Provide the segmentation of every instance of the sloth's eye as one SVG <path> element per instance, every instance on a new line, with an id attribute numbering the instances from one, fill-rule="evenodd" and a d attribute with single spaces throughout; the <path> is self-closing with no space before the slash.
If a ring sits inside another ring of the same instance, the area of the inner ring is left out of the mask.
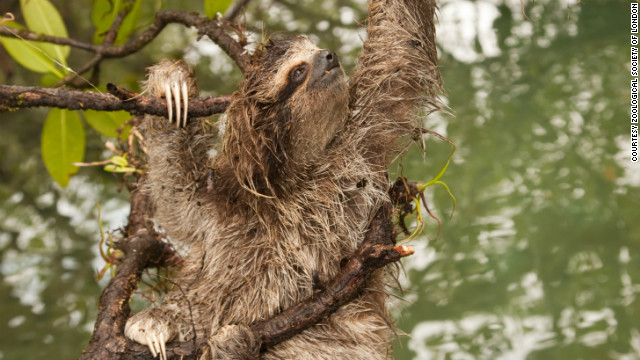
<path id="1" fill-rule="evenodd" d="M 307 64 L 303 63 L 295 67 L 291 70 L 289 74 L 289 78 L 291 83 L 298 84 L 302 82 L 306 77 L 308 67 Z"/>
<path id="2" fill-rule="evenodd" d="M 289 98 L 301 85 L 305 80 L 308 74 L 309 66 L 307 63 L 301 63 L 290 70 L 287 76 L 287 83 L 285 87 L 280 91 L 279 98 L 280 101 L 283 101 Z"/>

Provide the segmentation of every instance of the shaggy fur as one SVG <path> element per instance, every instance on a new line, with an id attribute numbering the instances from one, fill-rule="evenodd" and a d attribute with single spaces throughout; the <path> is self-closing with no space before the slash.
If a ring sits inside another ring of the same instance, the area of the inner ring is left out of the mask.
<path id="1" fill-rule="evenodd" d="M 332 53 L 320 50 L 305 37 L 277 41 L 255 51 L 251 64 L 225 115 L 224 134 L 215 134 L 201 121 L 191 121 L 183 130 L 161 118 L 147 116 L 143 126 L 148 154 L 147 191 L 155 201 L 156 220 L 171 239 L 187 245 L 189 249 L 178 283 L 183 291 L 175 289 L 167 295 L 163 305 L 140 312 L 127 321 L 126 336 L 145 344 L 149 333 L 170 340 L 208 339 L 210 347 L 207 357 L 217 359 L 392 359 L 392 324 L 387 312 L 386 287 L 390 279 L 389 269 L 376 272 L 362 295 L 320 323 L 260 354 L 260 342 L 254 338 L 247 325 L 266 319 L 310 297 L 339 272 L 341 260 L 350 256 L 359 244 L 372 216 L 382 203 L 388 202 L 386 168 L 394 151 L 421 137 L 420 126 L 416 120 L 418 112 L 437 109 L 436 95 L 441 83 L 437 68 L 433 21 L 435 4 L 433 0 L 369 0 L 368 37 L 349 87 L 341 68 L 328 68 Z M 165 82 L 188 83 L 191 95 L 197 93 L 193 76 L 184 64 L 164 62 L 150 69 L 147 88 L 158 97 L 164 94 Z"/>

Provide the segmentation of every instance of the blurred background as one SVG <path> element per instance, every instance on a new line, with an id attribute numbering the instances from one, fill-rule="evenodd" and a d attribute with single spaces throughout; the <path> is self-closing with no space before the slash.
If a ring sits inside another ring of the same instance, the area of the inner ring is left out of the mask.
<path id="1" fill-rule="evenodd" d="M 454 116 L 435 114 L 424 119 L 425 126 L 455 141 L 458 149 L 443 179 L 457 198 L 457 208 L 451 220 L 452 201 L 442 188 L 430 187 L 427 192 L 428 205 L 442 221 L 442 231 L 436 241 L 437 223 L 428 220 L 424 235 L 409 242 L 417 253 L 405 260 L 404 297 L 394 308 L 398 327 L 408 335 L 398 338 L 395 359 L 640 359 L 640 164 L 629 161 L 629 24 L 630 14 L 628 1 L 596 0 L 525 0 L 525 18 L 519 0 L 441 0 L 437 27 L 440 62 L 446 90 L 443 98 Z M 99 168 L 81 169 L 66 188 L 58 187 L 46 172 L 40 156 L 40 136 L 47 109 L 0 112 L 0 359 L 40 358 L 57 359 L 76 358 L 88 342 L 96 314 L 97 300 L 108 278 L 96 283 L 92 276 L 105 265 L 98 253 L 99 234 L 96 201 L 101 204 L 103 225 L 111 230 L 123 226 L 128 212 L 127 193 L 117 193 L 117 180 Z M 256 42 L 265 34 L 307 34 L 322 47 L 336 49 L 348 73 L 352 70 L 364 36 L 357 23 L 367 17 L 365 0 L 253 0 L 243 16 Z M 112 82 L 136 90 L 146 67 L 165 57 L 184 58 L 196 68 L 203 95 L 230 94 L 241 79 L 239 72 L 209 39 L 196 40 L 195 31 L 173 24 L 139 54 L 103 62 L 101 84 Z M 426 156 L 414 149 L 390 170 L 424 183 L 434 177 L 445 163 L 452 147 L 439 139 L 426 138 Z M 51 1 L 63 16 L 70 36 L 90 43 L 94 32 L 91 21 L 92 1 Z M 23 69 L 0 48 L 0 83 L 39 86 L 41 76 Z M 165 8 L 203 11 L 202 1 L 143 1 L 139 26 L 146 29 L 157 9 Z M 85 125 L 88 143 L 84 161 L 99 161 L 111 155 L 103 150 L 106 139 Z M 78 69 L 92 55 L 72 49 L 69 65 Z M 13 12 L 21 22 L 18 0 L 2 0 L 0 12 Z"/>

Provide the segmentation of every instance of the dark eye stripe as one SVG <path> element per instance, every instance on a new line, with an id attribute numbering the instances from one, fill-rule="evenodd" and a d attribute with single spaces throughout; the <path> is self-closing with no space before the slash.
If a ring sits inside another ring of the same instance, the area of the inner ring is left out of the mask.
<path id="1" fill-rule="evenodd" d="M 308 72 L 309 66 L 306 62 L 296 66 L 292 69 L 290 71 L 287 78 L 287 83 L 283 90 L 280 92 L 279 101 L 287 100 L 295 91 L 306 79 Z"/>
<path id="2" fill-rule="evenodd" d="M 308 66 L 305 62 L 295 67 L 290 71 L 289 76 L 289 82 L 294 83 L 297 85 L 301 84 L 305 79 L 307 74 Z"/>

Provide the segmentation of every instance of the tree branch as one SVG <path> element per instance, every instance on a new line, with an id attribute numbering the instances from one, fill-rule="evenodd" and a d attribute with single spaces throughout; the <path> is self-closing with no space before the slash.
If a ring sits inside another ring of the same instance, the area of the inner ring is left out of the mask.
<path id="1" fill-rule="evenodd" d="M 413 254 L 412 250 L 404 246 L 395 246 L 395 237 L 392 230 L 391 215 L 391 207 L 389 203 L 378 210 L 361 245 L 343 267 L 339 273 L 324 290 L 316 294 L 311 298 L 292 307 L 282 312 L 265 322 L 254 324 L 251 327 L 261 340 L 263 349 L 273 346 L 296 335 L 332 314 L 341 306 L 356 298 L 365 287 L 366 282 L 374 271 L 405 256 Z"/>
<path id="2" fill-rule="evenodd" d="M 81 78 L 81 74 L 83 74 L 92 68 L 98 66 L 103 59 L 103 55 L 98 53 L 91 59 L 80 68 L 76 71 L 68 74 L 64 76 L 61 80 L 56 83 L 53 87 L 60 87 L 64 85 L 68 85 L 76 79 Z M 78 84 L 81 85 L 85 85 L 76 87 L 77 88 L 86 88 L 90 86 L 92 82 L 89 82 L 83 78 L 79 80 L 85 84 Z"/>
<path id="3" fill-rule="evenodd" d="M 223 20 L 211 19 L 194 12 L 174 11 L 169 11 L 165 10 L 157 13 L 156 20 L 161 19 L 169 19 L 173 22 L 195 27 L 200 35 L 206 35 L 223 49 L 236 63 L 242 72 L 244 73 L 249 64 L 249 57 L 244 53 L 243 44 L 244 41 L 242 36 L 239 43 L 225 32 L 225 28 L 236 30 L 236 33 L 241 34 L 240 29 L 234 28 L 231 23 Z"/>
<path id="4" fill-rule="evenodd" d="M 121 11 L 115 17 L 111 26 L 107 31 L 104 37 L 103 44 L 112 45 L 115 41 L 117 37 L 119 29 L 124 19 L 134 6 L 135 0 L 126 0 Z"/>
<path id="5" fill-rule="evenodd" d="M 98 53 L 102 45 L 96 45 L 91 43 L 87 43 L 70 38 L 60 37 L 38 33 L 33 32 L 25 29 L 18 29 L 4 26 L 0 26 L 0 36 L 15 38 L 20 38 L 26 40 L 41 42 L 45 42 L 59 45 L 63 45 L 72 47 L 96 53 Z"/>
<path id="6" fill-rule="evenodd" d="M 361 244 L 354 254 L 345 264 L 339 273 L 323 291 L 263 322 L 253 323 L 251 327 L 257 336 L 261 339 L 263 351 L 294 336 L 329 316 L 343 305 L 357 297 L 365 287 L 368 279 L 374 271 L 413 253 L 411 249 L 405 246 L 396 246 L 392 222 L 392 204 L 401 204 L 417 189 L 414 184 L 403 179 L 396 181 L 389 192 L 392 201 L 380 208 L 372 220 Z M 80 359 L 113 359 L 128 360 L 153 359 L 148 347 L 126 339 L 123 334 L 125 322 L 129 314 L 128 301 L 132 294 L 131 281 L 138 282 L 142 266 L 154 266 L 153 258 L 159 261 L 172 253 L 164 252 L 163 256 L 151 258 L 146 257 L 153 251 L 157 255 L 163 252 L 158 247 L 163 244 L 150 236 L 134 238 L 127 240 L 133 244 L 125 248 L 126 255 L 115 276 L 104 291 L 100 301 L 100 311 L 92 340 Z M 198 359 L 207 341 L 197 344 L 191 342 L 167 344 L 167 358 Z M 135 191 L 132 196 L 132 208 L 127 233 L 137 229 L 152 230 L 145 219 L 150 218 L 148 206 L 133 206 L 141 200 Z M 137 244 L 144 244 L 145 248 L 140 251 Z M 123 284 L 123 278 L 130 282 Z"/>
<path id="7" fill-rule="evenodd" d="M 135 115 L 141 115 L 146 114 L 167 117 L 168 113 L 165 100 L 152 97 L 144 96 L 125 90 L 109 83 L 107 87 L 111 94 L 54 88 L 32 87 L 4 85 L 0 85 L 0 112 L 22 108 L 35 107 L 54 107 L 75 110 L 84 110 L 115 111 L 124 110 Z M 189 116 L 193 118 L 205 117 L 224 112 L 230 101 L 230 95 L 193 100 L 189 102 Z"/>
<path id="8" fill-rule="evenodd" d="M 165 258 L 170 251 L 169 246 L 165 243 L 161 242 L 153 230 L 153 226 L 150 221 L 151 207 L 148 197 L 138 191 L 133 191 L 131 197 L 131 212 L 129 218 L 129 223 L 125 232 L 125 237 L 116 243 L 117 248 L 123 250 L 126 255 L 118 267 L 115 275 L 104 290 L 99 302 L 99 311 L 93 334 L 88 346 L 80 357 L 81 360 L 114 358 L 114 354 L 123 354 L 127 348 L 127 342 L 123 335 L 123 330 L 130 313 L 129 302 L 128 300 L 136 289 L 143 270 L 148 267 L 159 265 L 158 261 Z"/>
<path id="9" fill-rule="evenodd" d="M 197 13 L 177 10 L 162 10 L 157 12 L 154 21 L 146 30 L 123 45 L 117 46 L 107 43 L 99 45 L 83 42 L 70 38 L 66 38 L 42 34 L 23 29 L 17 29 L 0 26 L 0 36 L 19 38 L 26 40 L 51 43 L 61 45 L 65 45 L 99 54 L 104 58 L 121 58 L 136 52 L 148 44 L 170 23 L 179 23 L 189 27 L 195 27 L 200 35 L 206 35 L 223 49 L 236 63 L 243 72 L 249 64 L 248 56 L 244 54 L 243 43 L 237 41 L 227 34 L 225 29 L 231 29 L 239 33 L 241 31 L 225 20 L 210 19 Z"/>

